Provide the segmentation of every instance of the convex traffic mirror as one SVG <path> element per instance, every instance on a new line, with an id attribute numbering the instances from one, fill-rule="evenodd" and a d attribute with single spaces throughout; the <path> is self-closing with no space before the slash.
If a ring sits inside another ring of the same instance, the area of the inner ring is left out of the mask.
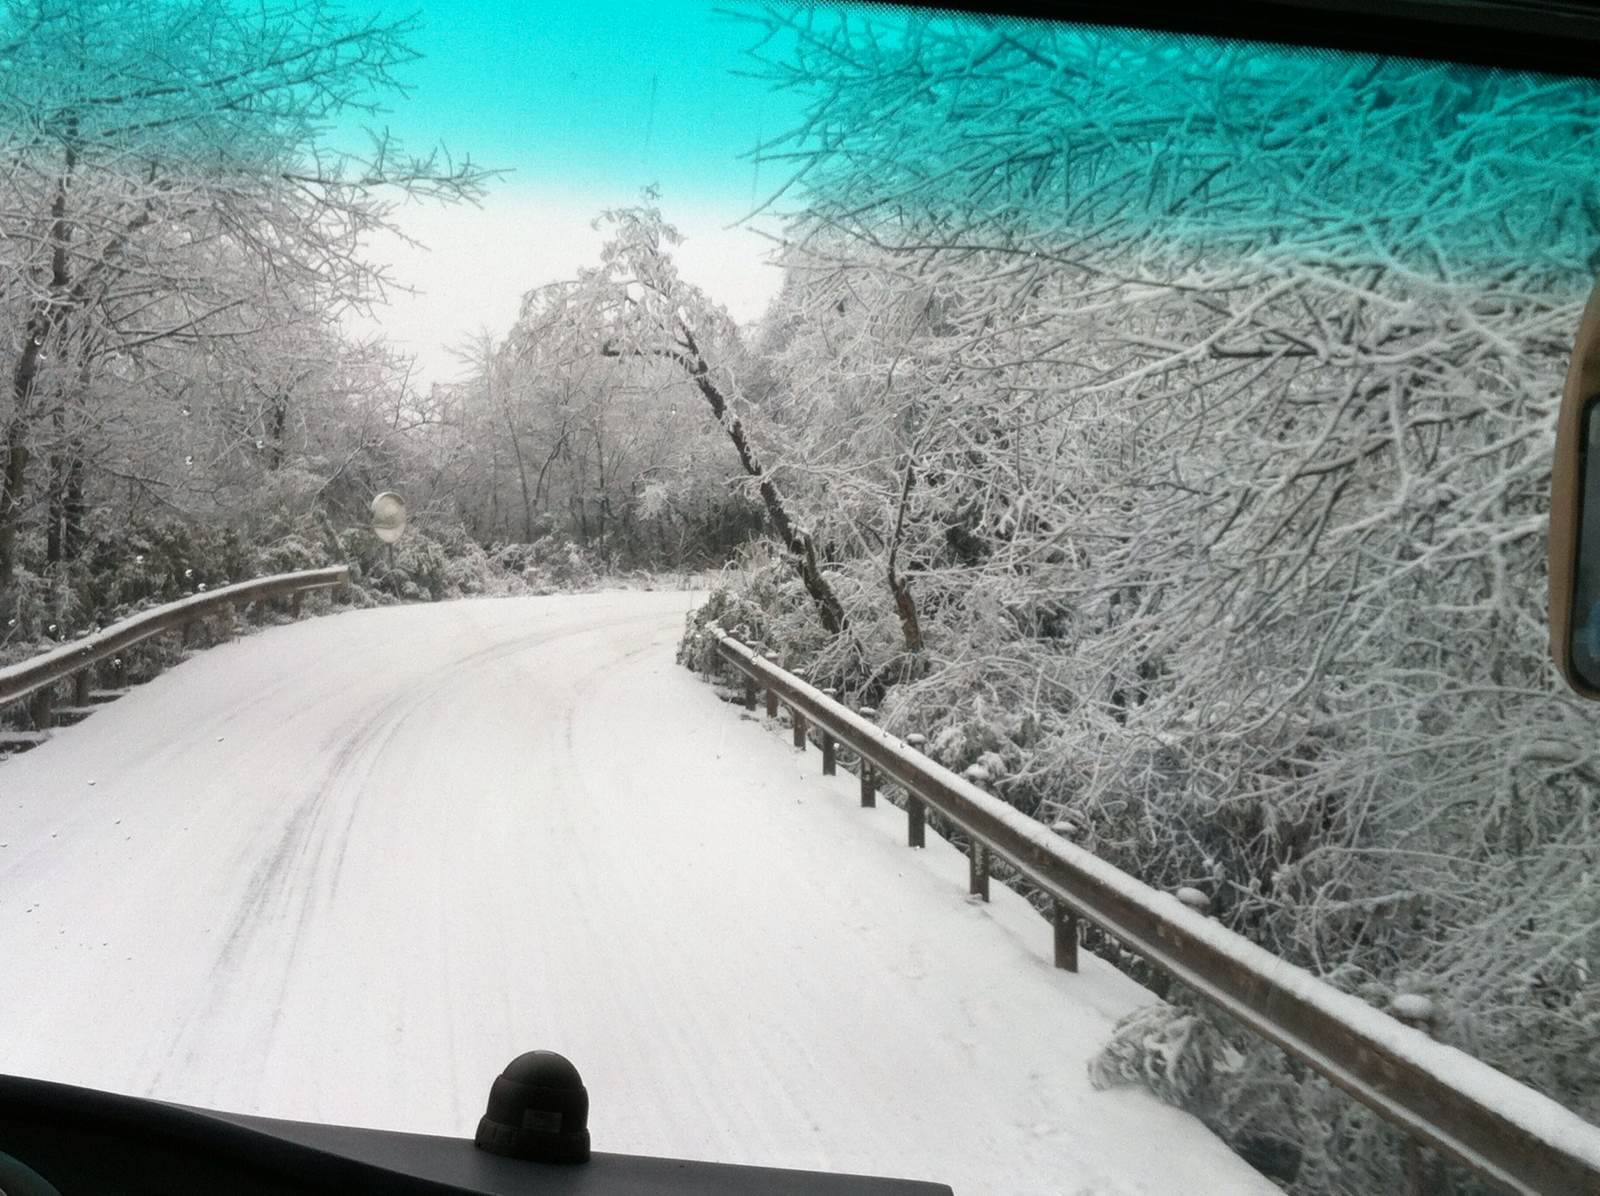
<path id="1" fill-rule="evenodd" d="M 407 523 L 407 513 L 405 505 L 399 495 L 392 492 L 383 492 L 376 496 L 371 505 L 372 524 L 374 533 L 385 543 L 394 544 L 401 536 Z"/>

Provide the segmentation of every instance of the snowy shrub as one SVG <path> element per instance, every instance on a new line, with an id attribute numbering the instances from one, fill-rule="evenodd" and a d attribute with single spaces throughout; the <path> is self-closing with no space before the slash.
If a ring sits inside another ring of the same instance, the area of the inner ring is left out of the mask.
<path id="1" fill-rule="evenodd" d="M 1223 1039 L 1211 1022 L 1193 1010 L 1159 1002 L 1142 1006 L 1119 1021 L 1108 1044 L 1090 1065 L 1090 1077 L 1096 1087 L 1107 1088 L 1122 1084 L 1141 1084 L 1171 1103 L 1188 1108 L 1204 1106 L 1212 1086 L 1214 1065 L 1222 1056 Z"/>
<path id="2" fill-rule="evenodd" d="M 495 549 L 489 556 L 489 563 L 502 575 L 518 579 L 527 592 L 542 594 L 580 591 L 593 588 L 601 582 L 604 570 L 599 558 L 590 550 L 563 536 L 549 534 L 531 543 L 511 543 Z"/>
<path id="3" fill-rule="evenodd" d="M 492 555 L 454 523 L 420 525 L 414 521 L 395 545 L 386 545 L 363 529 L 346 538 L 350 553 L 352 588 L 378 604 L 400 601 L 426 602 L 474 596 L 497 596 L 530 592 L 522 578 L 505 567 L 505 562 L 516 558 L 504 550 Z"/>
<path id="4" fill-rule="evenodd" d="M 703 633 L 707 625 L 714 623 L 735 638 L 758 652 L 774 650 L 794 656 L 794 644 L 777 642 L 778 629 L 790 624 L 800 616 L 800 605 L 780 563 L 773 558 L 770 547 L 764 544 L 744 550 L 739 560 L 729 565 L 703 602 L 688 614 L 685 636 L 678 649 L 678 662 L 704 672 L 712 665 L 711 640 Z"/>
<path id="5" fill-rule="evenodd" d="M 569 539 L 552 537 L 535 543 L 532 563 L 523 573 L 524 581 L 536 592 L 576 591 L 593 587 L 599 582 L 602 572 L 600 563 L 593 553 Z"/>
<path id="6" fill-rule="evenodd" d="M 494 567 L 502 572 L 521 576 L 535 562 L 534 545 L 514 542 L 498 546 L 492 546 L 488 551 L 488 556 Z"/>
<path id="7" fill-rule="evenodd" d="M 138 520 L 118 527 L 95 522 L 75 559 L 51 565 L 37 573 L 28 568 L 20 572 L 13 593 L 13 638 L 36 636 L 53 623 L 61 635 L 96 629 L 148 608 L 227 583 L 325 565 L 330 559 L 315 534 L 303 528 L 259 526 L 253 533 L 190 519 Z M 258 536 L 273 536 L 263 544 Z"/>
<path id="8" fill-rule="evenodd" d="M 257 575 L 268 576 L 326 567 L 338 563 L 332 559 L 322 538 L 307 529 L 297 529 L 258 549 L 253 557 Z"/>
<path id="9" fill-rule="evenodd" d="M 711 672 L 715 666 L 715 642 L 706 630 L 713 623 L 743 642 L 752 645 L 766 641 L 765 621 L 759 608 L 746 597 L 720 584 L 711 590 L 705 601 L 690 611 L 686 618 L 686 628 L 677 650 L 677 663 L 700 672 Z"/>
<path id="10" fill-rule="evenodd" d="M 75 629 L 81 629 L 85 623 L 83 603 L 75 592 L 29 570 L 21 568 L 16 575 L 8 609 L 4 612 L 4 626 L 0 628 L 0 663 L 10 663 L 52 648 Z"/>

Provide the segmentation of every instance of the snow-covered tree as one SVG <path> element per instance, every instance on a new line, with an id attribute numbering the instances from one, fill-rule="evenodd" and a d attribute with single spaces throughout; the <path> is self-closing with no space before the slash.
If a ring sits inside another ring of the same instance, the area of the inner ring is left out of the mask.
<path id="1" fill-rule="evenodd" d="M 656 509 L 675 502 L 668 475 L 699 476 L 709 464 L 703 447 L 709 429 L 733 446 L 734 476 L 741 474 L 787 555 L 825 634 L 836 637 L 847 631 L 848 620 L 820 558 L 816 540 L 782 492 L 745 420 L 750 386 L 761 384 L 761 370 L 725 309 L 679 275 L 670 251 L 682 238 L 663 218 L 652 191 L 640 205 L 603 213 L 596 223 L 611 229 L 596 266 L 579 270 L 575 279 L 530 291 L 504 350 L 504 367 L 512 384 L 546 395 L 540 405 L 562 430 L 550 440 L 575 461 L 591 461 L 597 485 L 626 475 L 638 501 Z M 695 446 L 696 468 L 660 470 L 650 463 L 620 473 L 606 464 L 608 450 L 639 459 L 640 444 L 621 450 L 615 436 L 621 422 L 606 413 L 632 393 L 665 420 L 653 433 L 659 451 Z M 711 420 L 687 418 L 691 405 L 711 414 Z M 734 529 L 744 535 L 749 525 L 736 519 Z M 590 457 L 577 456 L 584 447 L 594 450 Z"/>
<path id="2" fill-rule="evenodd" d="M 268 6 L 124 0 L 9 0 L 0 11 L 0 318 L 7 328 L 7 388 L 0 400 L 0 592 L 9 587 L 17 566 L 19 524 L 38 504 L 28 462 L 42 436 L 62 441 L 62 461 L 81 459 L 72 428 L 91 418 L 71 410 L 74 396 L 91 392 L 107 362 L 125 361 L 164 341 L 190 344 L 241 332 L 228 315 L 298 304 L 328 315 L 343 305 L 368 302 L 381 292 L 384 276 L 360 252 L 363 235 L 391 224 L 391 196 L 473 199 L 486 179 L 480 168 L 436 155 L 413 158 L 381 134 L 361 153 L 330 149 L 323 130 L 330 122 L 372 111 L 410 58 L 414 20 L 351 19 L 319 0 Z M 64 402 L 60 422 L 47 416 Z"/>
<path id="3" fill-rule="evenodd" d="M 1424 987 L 1449 1011 L 1443 1035 L 1594 1117 L 1600 1098 L 1588 1067 L 1596 1012 L 1588 965 L 1600 947 L 1600 889 L 1593 883 L 1596 755 L 1589 717 L 1562 693 L 1544 657 L 1542 542 L 1553 405 L 1600 238 L 1591 144 L 1600 125 L 1600 94 L 1591 85 L 1456 68 L 983 19 L 774 10 L 761 17 L 760 59 L 773 81 L 812 96 L 808 120 L 767 158 L 786 167 L 788 284 L 765 334 L 785 392 L 770 408 L 784 435 L 785 482 L 844 556 L 839 592 L 859 628 L 902 580 L 915 601 L 924 663 L 884 703 L 894 724 L 927 732 L 948 764 L 990 756 L 1000 793 L 1152 883 L 1203 887 L 1224 922 L 1380 1004 L 1398 987 Z M 1380 1190 L 1392 1179 L 1393 1142 L 1323 1095 L 1315 1114 L 1337 1120 L 1347 1152 L 1284 1114 L 1282 1061 L 1265 1050 L 1207 1087 L 1202 1111 L 1231 1134 L 1289 1140 L 1300 1191 Z M 905 632 L 881 612 L 865 635 L 880 645 Z"/>

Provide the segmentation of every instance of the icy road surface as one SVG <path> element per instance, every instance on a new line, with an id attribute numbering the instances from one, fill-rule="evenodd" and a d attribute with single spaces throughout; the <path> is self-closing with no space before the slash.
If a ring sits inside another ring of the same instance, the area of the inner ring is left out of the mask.
<path id="1" fill-rule="evenodd" d="M 1084 1070 L 1118 1016 L 1149 995 L 1091 957 L 1078 977 L 1050 966 L 1048 926 L 1000 885 L 988 907 L 966 901 L 964 858 L 931 835 L 924 853 L 903 847 L 904 814 L 888 805 L 861 811 L 853 777 L 821 778 L 819 759 L 728 703 L 672 660 L 690 595 L 645 592 L 467 602 L 350 612 L 267 630 L 199 654 L 0 771 L 0 1070 L 180 1102 L 282 1117 L 470 1137 L 498 1069 L 524 1049 L 558 1049 L 574 1060 L 587 1082 L 595 1149 L 944 1180 L 961 1193 L 1274 1193 L 1195 1121 L 1134 1090 L 1093 1091 Z"/>

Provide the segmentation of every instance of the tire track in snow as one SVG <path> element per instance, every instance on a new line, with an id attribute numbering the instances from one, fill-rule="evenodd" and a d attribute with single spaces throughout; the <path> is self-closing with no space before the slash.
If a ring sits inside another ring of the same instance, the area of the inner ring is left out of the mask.
<path id="1" fill-rule="evenodd" d="M 373 768 L 409 723 L 435 705 L 446 691 L 470 684 L 473 672 L 574 636 L 594 635 L 597 626 L 523 632 L 470 650 L 433 665 L 404 690 L 382 700 L 375 708 L 361 711 L 323 739 L 333 756 L 284 824 L 271 847 L 259 853 L 218 949 L 207 990 L 182 1019 L 149 1085 L 150 1092 L 158 1091 L 172 1072 L 192 1072 L 204 1062 L 201 1043 L 218 1013 L 236 1003 L 240 989 L 260 989 L 266 982 L 274 992 L 261 1050 L 252 1052 L 250 1066 L 257 1070 L 277 1040 L 285 995 L 296 974 L 306 934 L 317 913 L 335 901 L 354 823 L 364 810 Z M 293 691 L 293 683 L 282 684 L 234 709 L 239 717 Z M 615 625 L 660 621 L 657 615 L 616 619 Z M 342 802 L 344 816 L 340 827 L 331 826 L 332 808 Z M 336 854 L 330 866 L 323 863 L 331 843 Z M 288 928 L 287 938 L 273 932 Z"/>
<path id="2" fill-rule="evenodd" d="M 469 1136 L 490 1080 L 514 1053 L 540 1046 L 565 1051 L 584 1070 L 597 1149 L 941 1178 L 968 1194 L 1272 1193 L 1195 1122 L 1137 1092 L 1092 1093 L 1082 1069 L 1119 1014 L 1148 997 L 1091 958 L 1073 978 L 1050 968 L 1045 925 L 1006 889 L 986 908 L 964 902 L 965 860 L 931 835 L 927 852 L 907 852 L 898 810 L 860 810 L 852 777 L 824 779 L 764 719 L 744 720 L 671 660 L 687 598 L 671 593 L 476 602 L 352 612 L 266 632 L 196 658 L 108 712 L 5 767 L 0 784 L 23 793 L 24 819 L 0 804 L 0 835 L 23 848 L 29 915 L 0 907 L 0 959 L 29 981 L 3 996 L 0 1069 L 274 1116 Z M 236 696 L 258 679 L 275 697 Z M 64 948 L 56 922 L 85 941 Z"/>

